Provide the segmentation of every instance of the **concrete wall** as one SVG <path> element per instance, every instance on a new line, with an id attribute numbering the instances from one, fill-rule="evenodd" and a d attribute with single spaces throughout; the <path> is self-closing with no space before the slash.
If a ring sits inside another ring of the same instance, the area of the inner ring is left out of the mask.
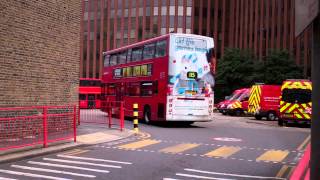
<path id="1" fill-rule="evenodd" d="M 81 12 L 81 4 L 80 0 L 56 0 L 52 1 L 40 0 L 2 0 L 0 3 L 0 106 L 4 107 L 13 106 L 48 105 L 59 105 L 74 104 L 78 103 L 79 69 L 80 16 Z"/>

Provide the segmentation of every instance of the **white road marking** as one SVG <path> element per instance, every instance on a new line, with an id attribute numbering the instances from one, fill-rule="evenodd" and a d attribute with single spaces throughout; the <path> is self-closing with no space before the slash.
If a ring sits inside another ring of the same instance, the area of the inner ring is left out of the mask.
<path id="1" fill-rule="evenodd" d="M 25 166 L 15 165 L 11 165 L 11 167 L 22 169 L 29 170 L 37 171 L 48 172 L 52 173 L 63 174 L 75 176 L 86 177 L 90 178 L 94 178 L 97 176 L 92 175 L 82 174 L 70 172 L 65 171 L 61 171 L 49 169 L 41 168 L 31 167 Z"/>
<path id="2" fill-rule="evenodd" d="M 58 164 L 51 163 L 47 163 L 32 161 L 28 161 L 29 164 L 33 164 L 46 166 L 59 167 L 63 168 L 76 169 L 90 171 L 95 172 L 106 173 L 110 173 L 108 172 L 110 171 L 97 169 L 87 168 L 75 166 L 66 165 Z"/>
<path id="3" fill-rule="evenodd" d="M 235 177 L 253 178 L 256 179 L 272 179 L 285 180 L 284 178 L 270 177 L 257 176 L 247 175 L 234 174 L 222 173 L 215 172 L 205 171 L 193 169 L 185 169 L 183 170 L 194 172 L 209 174 L 218 175 L 230 176 Z"/>
<path id="4" fill-rule="evenodd" d="M 117 168 L 123 168 L 120 166 L 108 165 L 104 164 L 88 163 L 90 162 L 76 161 L 66 160 L 51 158 L 43 158 L 43 160 L 49 161 L 60 162 L 64 163 L 77 164 L 86 165 L 97 166 L 102 167 Z"/>
<path id="5" fill-rule="evenodd" d="M 163 180 L 178 180 L 180 179 L 168 178 L 163 178 Z"/>
<path id="6" fill-rule="evenodd" d="M 91 161 L 106 162 L 114 163 L 123 164 L 127 164 L 129 165 L 133 163 L 128 162 L 117 161 L 109 160 L 102 159 L 92 158 L 84 157 L 72 156 L 59 154 L 56 156 L 60 157 L 74 159 L 88 160 Z"/>
<path id="7" fill-rule="evenodd" d="M 176 173 L 177 176 L 189 177 L 194 178 L 200 179 L 204 179 L 219 180 L 234 180 L 232 179 L 219 178 L 204 176 L 194 175 L 190 174 Z"/>
<path id="8" fill-rule="evenodd" d="M 16 171 L 6 170 L 0 169 L 0 172 L 3 173 L 14 175 L 23 176 L 31 177 L 40 178 L 46 179 L 59 180 L 70 180 L 72 179 L 62 178 L 56 177 L 44 175 L 35 174 L 22 172 Z"/>
<path id="9" fill-rule="evenodd" d="M 18 180 L 16 179 L 10 178 L 0 177 L 0 180 Z"/>

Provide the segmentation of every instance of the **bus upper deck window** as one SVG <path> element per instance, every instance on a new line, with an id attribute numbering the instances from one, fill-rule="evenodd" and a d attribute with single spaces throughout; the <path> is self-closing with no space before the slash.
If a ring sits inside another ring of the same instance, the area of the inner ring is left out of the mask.
<path id="1" fill-rule="evenodd" d="M 142 49 L 144 48 L 141 47 L 136 48 L 132 49 L 131 61 L 140 61 L 142 58 Z"/>
<path id="2" fill-rule="evenodd" d="M 105 55 L 104 58 L 104 67 L 108 67 L 110 62 L 110 55 Z"/>
<path id="3" fill-rule="evenodd" d="M 119 64 L 123 64 L 126 63 L 127 55 L 127 51 L 122 51 L 124 52 L 119 53 Z"/>
<path id="4" fill-rule="evenodd" d="M 110 57 L 110 66 L 113 66 L 117 64 L 117 54 L 112 54 Z"/>
<path id="5" fill-rule="evenodd" d="M 147 44 L 144 46 L 143 55 L 143 59 L 150 59 L 154 58 L 155 52 L 155 43 L 150 43 L 152 44 Z"/>
<path id="6" fill-rule="evenodd" d="M 162 41 L 158 41 L 156 47 L 156 52 L 155 57 L 161 57 L 166 56 L 167 40 L 160 40 Z"/>
<path id="7" fill-rule="evenodd" d="M 127 52 L 127 63 L 131 62 L 131 59 L 132 49 L 128 49 Z"/>

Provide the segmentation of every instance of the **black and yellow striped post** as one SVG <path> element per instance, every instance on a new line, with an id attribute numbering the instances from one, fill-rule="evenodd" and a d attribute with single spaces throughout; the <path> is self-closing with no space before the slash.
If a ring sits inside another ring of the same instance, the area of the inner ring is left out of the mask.
<path id="1" fill-rule="evenodd" d="M 133 125 L 135 133 L 138 133 L 139 132 L 138 125 L 138 105 L 139 104 L 135 103 L 133 105 L 133 118 L 134 116 Z"/>

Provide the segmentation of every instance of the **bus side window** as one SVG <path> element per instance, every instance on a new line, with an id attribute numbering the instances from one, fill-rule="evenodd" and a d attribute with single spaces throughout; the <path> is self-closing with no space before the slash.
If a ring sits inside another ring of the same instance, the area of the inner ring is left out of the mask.
<path id="1" fill-rule="evenodd" d="M 79 96 L 79 100 L 86 100 L 86 95 L 84 94 L 80 94 Z"/>
<path id="2" fill-rule="evenodd" d="M 151 82 L 141 82 L 141 96 L 152 96 L 153 92 L 153 83 Z"/>
<path id="3" fill-rule="evenodd" d="M 154 58 L 155 54 L 155 43 L 150 43 L 152 44 L 147 44 L 144 46 L 143 53 L 143 58 L 144 60 L 149 59 L 150 59 Z"/>
<path id="4" fill-rule="evenodd" d="M 126 63 L 127 55 L 127 51 L 122 51 L 124 52 L 119 53 L 119 62 L 118 60 L 119 63 L 117 64 L 122 64 Z"/>
<path id="5" fill-rule="evenodd" d="M 167 40 L 160 40 L 162 41 L 158 41 L 156 47 L 156 52 L 155 57 L 161 57 L 166 56 L 167 42 Z"/>
<path id="6" fill-rule="evenodd" d="M 117 54 L 112 54 L 110 57 L 110 66 L 118 65 L 117 64 Z"/>
<path id="7" fill-rule="evenodd" d="M 127 93 L 125 93 L 129 96 L 140 96 L 140 83 L 129 83 L 127 86 Z"/>
<path id="8" fill-rule="evenodd" d="M 131 61 L 138 61 L 142 60 L 142 52 L 143 48 L 142 47 L 139 47 L 132 49 Z"/>
<path id="9" fill-rule="evenodd" d="M 127 63 L 131 62 L 131 59 L 132 49 L 128 49 L 127 52 Z"/>
<path id="10" fill-rule="evenodd" d="M 108 67 L 110 64 L 110 55 L 105 55 L 104 62 L 104 67 Z"/>

